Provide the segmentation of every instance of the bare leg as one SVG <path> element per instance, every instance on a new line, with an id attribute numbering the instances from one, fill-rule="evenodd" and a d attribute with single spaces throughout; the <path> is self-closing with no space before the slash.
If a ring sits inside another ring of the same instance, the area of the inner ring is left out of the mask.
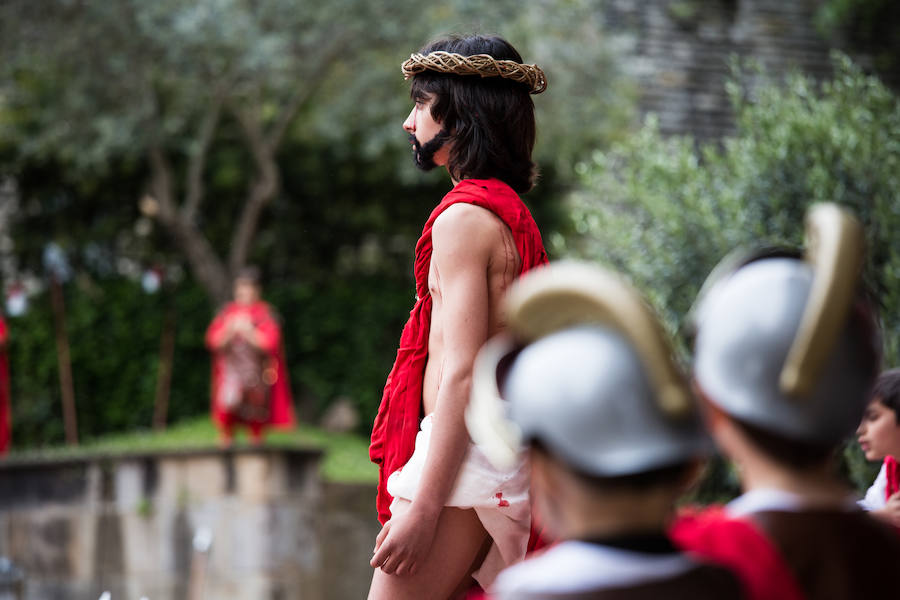
<path id="1" fill-rule="evenodd" d="M 460 597 L 460 590 L 465 591 L 472 572 L 481 565 L 477 558 L 482 555 L 488 536 L 474 510 L 445 507 L 439 517 L 434 541 L 429 555 L 413 575 L 400 576 L 386 574 L 380 569 L 375 569 L 368 600 L 451 600 Z"/>
<path id="2" fill-rule="evenodd" d="M 263 428 L 262 424 L 258 423 L 253 423 L 249 424 L 250 432 L 251 445 L 257 446 L 261 444 L 263 440 L 263 434 L 262 432 Z"/>
<path id="3" fill-rule="evenodd" d="M 219 432 L 219 444 L 220 448 L 228 448 L 232 445 L 233 441 L 233 425 L 229 422 L 220 425 Z"/>

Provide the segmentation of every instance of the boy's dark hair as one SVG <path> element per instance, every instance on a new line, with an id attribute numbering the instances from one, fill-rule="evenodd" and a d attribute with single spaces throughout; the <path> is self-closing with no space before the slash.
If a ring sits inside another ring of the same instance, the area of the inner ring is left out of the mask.
<path id="1" fill-rule="evenodd" d="M 795 469 L 805 469 L 823 464 L 834 457 L 841 442 L 827 442 L 801 441 L 784 436 L 732 417 L 732 419 L 757 448 L 772 460 Z M 881 357 L 877 332 L 872 330 L 876 325 L 876 319 L 874 315 L 875 306 L 867 290 L 861 288 L 851 309 L 847 328 L 856 352 L 847 368 L 866 373 L 873 379 L 878 371 Z M 862 417 L 863 405 L 858 416 Z"/>
<path id="2" fill-rule="evenodd" d="M 661 487 L 673 488 L 685 485 L 698 464 L 694 461 L 683 461 L 638 473 L 613 477 L 607 477 L 592 475 L 567 462 L 538 439 L 532 439 L 529 444 L 535 449 L 552 458 L 587 487 L 598 493 L 631 492 L 639 492 Z"/>
<path id="3" fill-rule="evenodd" d="M 872 393 L 872 398 L 877 399 L 881 404 L 890 409 L 895 413 L 895 421 L 900 426 L 900 368 L 894 368 L 881 373 L 875 383 Z"/>
<path id="4" fill-rule="evenodd" d="M 431 115 L 450 135 L 449 172 L 457 180 L 468 178 L 496 178 L 506 183 L 518 193 L 524 193 L 532 189 L 536 175 L 536 167 L 531 157 L 536 135 L 534 107 L 529 88 L 526 84 L 498 77 L 463 76 L 425 70 L 415 75 L 411 87 L 411 97 L 415 100 L 422 99 L 425 94 L 433 94 L 437 97 L 431 107 Z M 468 56 L 487 54 L 498 60 L 509 60 L 522 63 L 522 57 L 508 42 L 497 36 L 454 36 L 435 41 L 422 48 L 421 54 L 442 51 Z"/>
<path id="5" fill-rule="evenodd" d="M 245 281 L 251 283 L 257 287 L 261 286 L 261 270 L 256 265 L 247 265 L 240 268 L 234 278 L 234 282 L 241 281 Z"/>
<path id="6" fill-rule="evenodd" d="M 752 443 L 756 448 L 775 462 L 786 465 L 794 469 L 805 469 L 821 465 L 833 457 L 837 448 L 834 443 L 812 443 L 793 440 L 732 417 L 734 423 Z"/>

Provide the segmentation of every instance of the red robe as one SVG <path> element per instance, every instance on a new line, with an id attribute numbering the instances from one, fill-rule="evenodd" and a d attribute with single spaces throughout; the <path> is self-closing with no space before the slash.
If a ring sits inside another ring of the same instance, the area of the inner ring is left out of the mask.
<path id="1" fill-rule="evenodd" d="M 885 501 L 889 500 L 892 495 L 900 490 L 900 464 L 893 456 L 887 455 L 884 460 L 886 476 Z"/>
<path id="2" fill-rule="evenodd" d="M 216 350 L 214 342 L 218 340 L 230 319 L 242 313 L 248 314 L 250 318 L 256 325 L 256 330 L 262 344 L 261 348 L 275 364 L 276 379 L 272 386 L 270 399 L 271 403 L 269 418 L 264 424 L 272 426 L 288 428 L 295 426 L 295 418 L 282 341 L 281 330 L 273 311 L 265 302 L 259 301 L 249 305 L 243 305 L 233 302 L 226 305 L 216 316 L 208 328 L 206 334 L 206 346 L 213 353 L 211 387 L 211 413 L 214 421 L 220 426 L 240 421 L 217 404 L 218 390 L 224 376 L 225 362 L 224 353 Z"/>
<path id="3" fill-rule="evenodd" d="M 8 334 L 6 325 L 4 320 L 0 316 L 0 455 L 4 454 L 8 451 L 11 439 L 11 415 L 9 385 L 8 356 L 6 347 Z"/>
<path id="4" fill-rule="evenodd" d="M 547 256 L 537 227 L 528 209 L 514 191 L 507 184 L 495 179 L 466 179 L 457 184 L 431 213 L 416 246 L 414 269 L 417 299 L 402 333 L 396 359 L 385 386 L 382 401 L 374 423 L 370 448 L 370 459 L 380 467 L 377 501 L 378 518 L 383 525 L 390 517 L 389 507 L 392 499 L 385 489 L 388 476 L 406 463 L 413 453 L 422 405 L 423 379 L 427 358 L 432 306 L 432 299 L 428 289 L 428 277 L 432 254 L 432 228 L 436 219 L 449 207 L 458 203 L 469 203 L 489 210 L 502 220 L 511 230 L 521 262 L 520 274 L 547 262 Z"/>

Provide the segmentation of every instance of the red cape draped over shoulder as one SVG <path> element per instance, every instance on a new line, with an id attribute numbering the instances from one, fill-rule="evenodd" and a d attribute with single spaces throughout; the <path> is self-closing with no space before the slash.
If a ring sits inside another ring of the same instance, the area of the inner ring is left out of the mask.
<path id="1" fill-rule="evenodd" d="M 11 440 L 11 418 L 10 395 L 7 344 L 8 331 L 4 320 L 0 317 L 0 456 L 8 451 Z"/>
<path id="2" fill-rule="evenodd" d="M 669 534 L 674 543 L 683 550 L 709 562 L 719 564 L 731 569 L 739 578 L 749 600 L 804 600 L 805 596 L 795 578 L 773 543 L 748 519 L 730 517 L 722 507 L 713 507 L 699 511 L 684 509 L 675 520 L 669 530 Z"/>
<path id="3" fill-rule="evenodd" d="M 224 353 L 216 351 L 214 340 L 218 339 L 229 320 L 235 316 L 245 312 L 257 326 L 257 332 L 261 339 L 263 351 L 276 362 L 276 378 L 271 391 L 271 407 L 269 419 L 265 425 L 288 428 L 296 424 L 282 340 L 281 329 L 274 312 L 267 303 L 259 301 L 249 305 L 244 305 L 233 302 L 226 305 L 216 316 L 208 328 L 205 339 L 207 347 L 212 353 L 211 402 L 211 414 L 217 424 L 222 425 L 226 423 L 226 418 L 235 423 L 234 418 L 217 405 L 218 389 L 224 375 Z"/>
<path id="4" fill-rule="evenodd" d="M 449 207 L 458 203 L 469 203 L 491 211 L 511 229 L 521 263 L 519 275 L 548 261 L 539 231 L 528 209 L 519 197 L 507 184 L 495 179 L 466 179 L 456 185 L 432 212 L 416 245 L 414 274 L 416 283 L 416 301 L 402 333 L 395 362 L 386 382 L 380 407 L 374 423 L 370 448 L 370 459 L 380 467 L 377 501 L 378 518 L 383 525 L 390 517 L 389 507 L 392 499 L 386 490 L 386 482 L 389 475 L 406 464 L 413 452 L 421 408 L 424 369 L 426 364 L 431 319 L 432 301 L 428 288 L 428 277 L 432 254 L 432 228 L 436 219 Z"/>
<path id="5" fill-rule="evenodd" d="M 892 495 L 900 490 L 900 464 L 893 456 L 887 455 L 884 460 L 886 476 L 885 501 L 889 500 Z"/>

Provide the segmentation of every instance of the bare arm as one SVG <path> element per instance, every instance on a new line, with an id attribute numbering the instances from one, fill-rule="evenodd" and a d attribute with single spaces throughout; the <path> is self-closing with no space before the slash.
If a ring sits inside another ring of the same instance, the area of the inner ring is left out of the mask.
<path id="1" fill-rule="evenodd" d="M 212 351 L 218 351 L 228 343 L 233 334 L 233 329 L 226 320 L 224 309 L 216 316 L 208 328 L 206 333 L 205 340 L 208 349 Z"/>
<path id="2" fill-rule="evenodd" d="M 461 210 L 443 213 L 447 220 L 438 219 L 433 230 L 434 252 L 433 261 L 438 273 L 443 305 L 442 311 L 444 352 L 429 450 L 421 483 L 411 511 L 433 516 L 441 510 L 450 494 L 468 446 L 469 438 L 464 422 L 464 413 L 469 398 L 472 366 L 477 352 L 487 339 L 489 323 L 488 265 L 496 236 L 495 225 L 486 219 L 482 209 L 468 205 L 457 205 Z"/>
<path id="3" fill-rule="evenodd" d="M 464 412 L 468 402 L 472 366 L 476 353 L 486 340 L 488 334 L 490 310 L 489 304 L 488 269 L 491 253 L 498 240 L 496 227 L 481 208 L 461 204 L 450 208 L 436 220 L 432 234 L 433 246 L 433 267 L 437 272 L 442 301 L 443 361 L 429 449 L 417 494 L 402 522 L 386 524 L 376 543 L 376 552 L 371 565 L 402 575 L 415 572 L 416 562 L 429 551 L 434 531 L 434 524 L 451 492 L 468 447 L 469 437 L 464 424 Z"/>

